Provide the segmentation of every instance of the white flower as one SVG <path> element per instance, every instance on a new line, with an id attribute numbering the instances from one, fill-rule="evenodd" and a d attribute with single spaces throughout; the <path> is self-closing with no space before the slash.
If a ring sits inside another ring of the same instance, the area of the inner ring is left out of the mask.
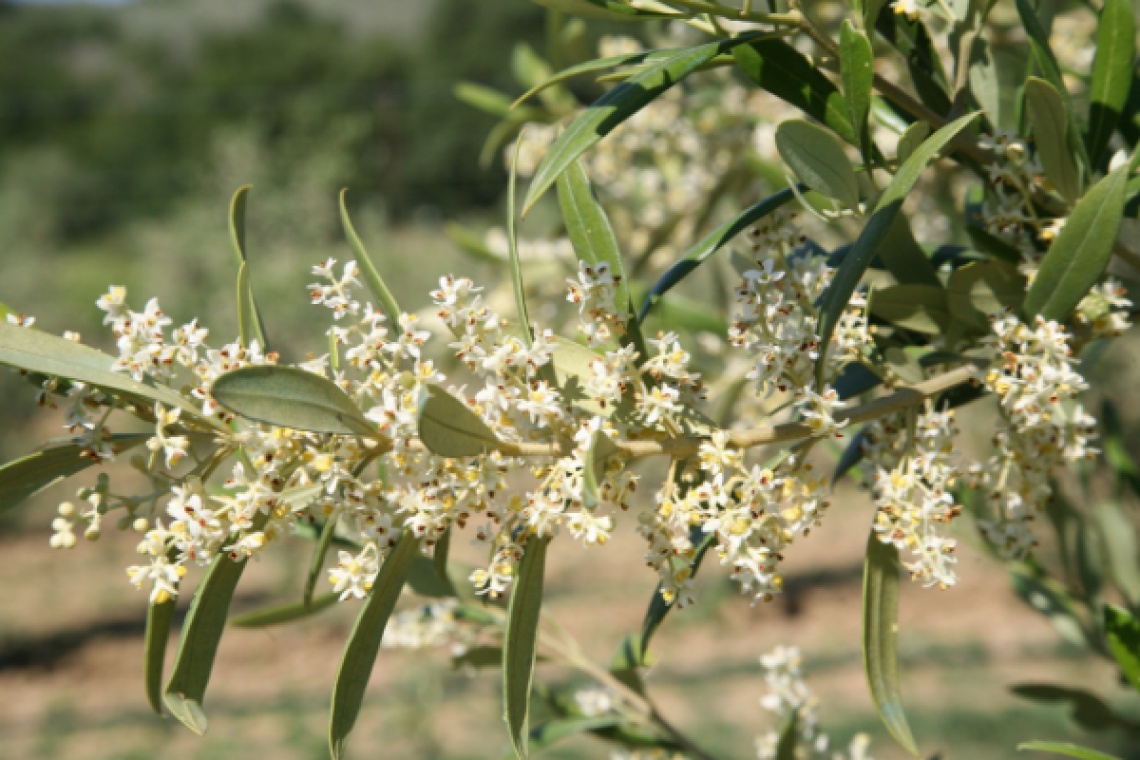
<path id="1" fill-rule="evenodd" d="M 372 585 L 379 570 L 378 554 L 375 544 L 369 543 L 360 554 L 355 556 L 345 551 L 340 551 L 338 566 L 329 570 L 329 576 L 335 592 L 340 594 L 340 602 L 351 596 L 362 599 L 371 591 Z"/>

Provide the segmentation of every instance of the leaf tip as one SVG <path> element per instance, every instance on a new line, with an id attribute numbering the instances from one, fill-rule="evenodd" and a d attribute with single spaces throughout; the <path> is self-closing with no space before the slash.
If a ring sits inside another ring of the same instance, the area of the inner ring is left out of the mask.
<path id="1" fill-rule="evenodd" d="M 171 714 L 192 731 L 200 736 L 205 735 L 208 729 L 208 720 L 200 704 L 196 701 L 185 697 L 184 695 L 172 692 L 166 692 L 164 699 Z"/>

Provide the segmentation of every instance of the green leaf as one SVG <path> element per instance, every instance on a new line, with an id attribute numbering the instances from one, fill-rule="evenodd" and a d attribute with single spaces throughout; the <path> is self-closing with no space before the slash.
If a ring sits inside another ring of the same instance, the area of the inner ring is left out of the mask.
<path id="1" fill-rule="evenodd" d="M 941 64 L 941 59 L 925 24 L 919 19 L 911 20 L 904 14 L 893 13 L 879 16 L 875 27 L 882 36 L 901 53 L 905 60 L 915 89 L 922 103 L 936 113 L 942 115 L 949 114 L 952 105 L 949 95 L 950 87 Z"/>
<path id="2" fill-rule="evenodd" d="M 165 655 L 176 607 L 176 597 L 171 597 L 159 604 L 150 604 L 148 608 L 145 634 L 144 657 L 144 679 L 148 701 L 156 714 L 164 715 L 162 696 L 162 684 Z"/>
<path id="3" fill-rule="evenodd" d="M 865 164 L 870 165 L 872 161 L 871 132 L 868 125 L 874 77 L 873 64 L 874 57 L 872 47 L 867 35 L 853 26 L 849 20 L 844 20 L 840 33 L 840 58 L 843 93 L 847 103 L 856 144 L 859 148 Z"/>
<path id="4" fill-rule="evenodd" d="M 172 672 L 165 690 L 165 702 L 168 710 L 182 723 L 199 735 L 205 734 L 208 723 L 202 704 L 218 648 L 226 623 L 227 612 L 235 589 L 249 558 L 232 559 L 228 553 L 220 552 L 214 559 L 196 591 L 184 622 Z M 259 514 L 254 520 L 254 530 L 262 530 L 269 515 Z"/>
<path id="5" fill-rule="evenodd" d="M 442 583 L 450 584 L 451 582 L 448 573 L 448 563 L 452 533 L 452 527 L 449 525 L 435 545 L 433 553 L 433 567 L 436 578 Z"/>
<path id="6" fill-rule="evenodd" d="M 1094 168 L 1100 165 L 1127 101 L 1133 75 L 1133 65 L 1136 54 L 1136 24 L 1132 4 L 1127 0 L 1106 0 L 1101 10 L 1098 26 L 1096 52 L 1093 66 L 1088 119 L 1089 126 L 1087 140 L 1090 159 Z"/>
<path id="7" fill-rule="evenodd" d="M 1137 607 L 1140 603 L 1140 554 L 1138 550 L 1134 525 L 1128 516 L 1119 505 L 1113 502 L 1102 502 L 1094 509 L 1093 518 L 1098 526 L 1106 556 L 1108 571 L 1113 582 L 1130 606 Z"/>
<path id="8" fill-rule="evenodd" d="M 253 293 L 246 250 L 245 217 L 249 190 L 252 186 L 246 185 L 237 190 L 231 201 L 229 227 L 231 243 L 238 268 L 237 293 L 239 321 L 239 334 L 243 345 L 250 346 L 255 338 L 264 350 L 268 351 L 268 344 Z"/>
<path id="9" fill-rule="evenodd" d="M 96 464 L 97 460 L 83 454 L 84 448 L 75 443 L 44 449 L 7 463 L 0 468 L 0 514 L 14 508 L 30 497 L 51 486 Z M 120 434 L 108 436 L 117 452 L 129 450 L 147 441 L 151 436 L 147 434 Z"/>
<path id="10" fill-rule="evenodd" d="M 916 757 L 920 756 L 902 706 L 899 684 L 897 649 L 899 576 L 901 568 L 897 549 L 891 544 L 882 543 L 873 529 L 868 541 L 864 573 L 863 598 L 863 651 L 865 670 L 874 704 L 888 730 L 903 748 Z"/>
<path id="11" fill-rule="evenodd" d="M 909 222 L 904 214 L 897 214 L 880 246 L 878 253 L 884 264 L 897 281 L 902 284 L 917 284 L 942 289 L 942 283 L 930 259 L 914 238 Z"/>
<path id="12" fill-rule="evenodd" d="M 786 188 L 741 212 L 701 240 L 668 270 L 654 286 L 643 304 L 639 319 L 644 321 L 649 309 L 659 301 L 663 295 L 691 273 L 711 256 L 734 239 L 742 232 L 759 220 L 796 198 L 792 188 Z M 801 191 L 807 191 L 801 185 Z"/>
<path id="13" fill-rule="evenodd" d="M 408 575 L 407 584 L 409 589 L 417 595 L 428 598 L 449 598 L 458 596 L 456 584 L 451 573 L 447 572 L 442 576 L 438 572 L 435 558 L 429 559 L 422 556 L 417 556 Z M 467 586 L 459 586 L 465 590 Z M 464 573 L 463 577 L 470 573 Z"/>
<path id="14" fill-rule="evenodd" d="M 471 668 L 479 669 L 484 668 L 499 668 L 502 664 L 502 648 L 495 646 L 477 646 L 466 649 L 459 655 L 452 658 L 452 669 Z"/>
<path id="15" fill-rule="evenodd" d="M 858 284 L 883 240 L 887 236 L 904 200 L 929 162 L 944 148 L 978 115 L 969 114 L 941 128 L 925 142 L 900 168 L 877 202 L 874 212 L 835 274 L 831 284 L 823 296 L 821 314 L 820 345 L 826 348 L 830 343 L 836 325 Z M 823 388 L 827 361 L 819 361 L 817 371 L 817 385 Z"/>
<path id="16" fill-rule="evenodd" d="M 797 747 L 799 739 L 799 711 L 797 707 L 786 719 L 780 731 L 775 754 L 775 760 L 797 760 Z"/>
<path id="17" fill-rule="evenodd" d="M 592 436 L 588 451 L 583 472 L 582 485 L 583 500 L 582 507 L 587 510 L 592 511 L 600 504 L 601 499 L 599 493 L 599 467 L 604 476 L 604 458 L 599 462 L 599 452 L 610 440 L 603 431 L 596 431 Z"/>
<path id="18" fill-rule="evenodd" d="M 500 443 L 495 435 L 476 413 L 440 386 L 428 383 L 421 390 L 418 402 L 417 425 L 420 439 L 431 452 L 439 456 L 455 458 L 477 456 Z"/>
<path id="19" fill-rule="evenodd" d="M 1025 309 L 1030 318 L 1039 315 L 1048 320 L 1063 321 L 1102 276 L 1108 264 L 1122 221 L 1128 166 L 1122 166 L 1092 187 L 1076 205 L 1063 228 L 1050 247 L 1026 296 Z"/>
<path id="20" fill-rule="evenodd" d="M 324 567 L 325 558 L 334 538 L 338 521 L 338 515 L 335 511 L 324 523 L 319 540 L 311 555 L 310 564 L 303 593 L 302 603 L 307 606 L 313 604 L 313 594 Z"/>
<path id="21" fill-rule="evenodd" d="M 226 409 L 245 418 L 285 428 L 315 432 L 376 437 L 378 433 L 349 396 L 330 380 L 296 367 L 263 365 L 245 367 L 225 374 L 217 379 L 211 389 L 211 395 Z"/>
<path id="22" fill-rule="evenodd" d="M 598 19 L 614 21 L 626 21 L 659 18 L 686 18 L 687 14 L 639 9 L 615 0 L 532 0 L 537 4 L 552 10 L 559 11 L 584 18 Z"/>
<path id="23" fill-rule="evenodd" d="M 1092 635 L 1087 628 L 1076 603 L 1063 586 L 1034 566 L 1026 563 L 1009 563 L 1010 576 L 1014 590 L 1028 605 L 1046 617 L 1061 636 L 1067 641 L 1077 647 L 1087 647 Z"/>
<path id="24" fill-rule="evenodd" d="M 503 671 L 504 714 L 512 744 L 518 757 L 525 760 L 528 756 L 530 694 L 532 687 L 543 592 L 545 560 L 549 537 L 531 537 L 520 565 L 511 598 L 504 632 Z"/>
<path id="25" fill-rule="evenodd" d="M 875 291 L 871 303 L 871 310 L 873 314 L 899 327 L 927 334 L 941 334 L 950 323 L 951 317 L 948 309 L 946 292 L 940 287 L 917 284 L 904 284 Z"/>
<path id="26" fill-rule="evenodd" d="M 651 639 L 674 605 L 674 601 L 667 601 L 662 594 L 662 587 L 659 582 L 650 601 L 643 621 L 640 639 L 641 649 L 640 656 L 643 661 L 648 655 L 648 650 Z M 696 552 L 689 568 L 690 577 L 695 577 L 708 551 L 716 542 L 716 533 L 702 533 L 696 544 Z"/>
<path id="27" fill-rule="evenodd" d="M 531 749 L 537 750 L 549 747 L 563 739 L 579 733 L 594 732 L 604 729 L 615 728 L 625 721 L 622 715 L 611 713 L 592 717 L 577 717 L 555 718 L 547 721 L 531 730 L 529 739 Z"/>
<path id="28" fill-rule="evenodd" d="M 561 134 L 543 159 L 535 173 L 528 191 L 522 212 L 524 216 L 567 168 L 573 164 L 578 157 L 639 110 L 713 58 L 751 39 L 753 34 L 732 39 L 715 42 L 679 52 L 648 67 L 615 87 L 594 103 Z"/>
<path id="29" fill-rule="evenodd" d="M 340 214 L 344 232 L 364 276 L 366 284 L 378 301 L 378 306 L 394 329 L 399 328 L 401 312 L 396 300 L 378 273 L 352 223 L 346 207 L 347 187 L 340 193 Z"/>
<path id="30" fill-rule="evenodd" d="M 1104 623 L 1106 638 L 1110 650 L 1125 676 L 1135 689 L 1140 693 L 1140 623 L 1128 610 L 1107 603 L 1104 607 Z"/>
<path id="31" fill-rule="evenodd" d="M 1081 689 L 1049 684 L 1016 684 L 1010 690 L 1020 697 L 1041 703 L 1061 703 L 1071 708 L 1073 720 L 1084 729 L 1092 731 L 1102 731 L 1118 728 L 1128 731 L 1135 731 L 1138 727 L 1129 721 L 1116 715 L 1105 701 L 1099 697 Z"/>
<path id="32" fill-rule="evenodd" d="M 990 233 L 981 226 L 969 224 L 966 227 L 966 232 L 976 247 L 983 252 L 993 257 L 1012 264 L 1019 264 L 1022 258 L 1019 250 L 1012 244 Z"/>
<path id="33" fill-rule="evenodd" d="M 520 132 L 513 155 L 509 176 L 507 203 L 507 225 L 508 247 L 514 293 L 518 318 L 521 324 L 524 339 L 528 347 L 533 345 L 532 327 L 527 308 L 525 292 L 517 244 L 515 205 L 518 155 L 522 144 L 523 133 Z"/>
<path id="34" fill-rule="evenodd" d="M 765 90 L 799 108 L 837 133 L 841 138 L 854 145 L 858 145 L 855 131 L 849 116 L 850 110 L 843 95 L 807 58 L 781 39 L 761 39 L 735 48 L 732 52 L 737 64 L 746 75 Z"/>
<path id="35" fill-rule="evenodd" d="M 843 150 L 828 130 L 802 120 L 793 119 L 783 121 L 776 130 L 775 137 L 776 146 L 782 158 L 804 184 L 822 194 L 840 201 L 849 208 L 859 208 L 859 188 L 855 172 Z"/>
<path id="36" fill-rule="evenodd" d="M 1018 751 L 1039 751 L 1075 757 L 1081 760 L 1119 760 L 1119 758 L 1094 750 L 1067 743 L 1040 741 L 1022 743 L 1018 745 Z"/>
<path id="37" fill-rule="evenodd" d="M 556 383 L 565 401 L 593 415 L 611 417 L 618 408 L 614 405 L 604 405 L 585 392 L 585 386 L 592 374 L 591 366 L 593 362 L 602 360 L 601 356 L 591 349 L 560 336 L 555 336 L 552 362 Z"/>
<path id="38" fill-rule="evenodd" d="M 414 561 L 419 553 L 419 540 L 409 531 L 404 531 L 381 567 L 368 597 L 350 635 L 340 663 L 334 687 L 330 715 L 329 738 L 332 757 L 337 760 L 343 755 L 345 743 L 356 721 L 380 646 L 385 628 L 398 600 Z"/>
<path id="39" fill-rule="evenodd" d="M 80 381 L 113 392 L 119 392 L 128 397 L 137 397 L 150 402 L 159 402 L 168 408 L 179 408 L 185 414 L 219 428 L 224 426 L 213 416 L 203 417 L 200 405 L 166 387 L 133 380 L 129 374 L 111 370 L 115 361 L 111 356 L 76 342 L 39 331 L 13 325 L 5 321 L 0 323 L 0 363 L 33 372 Z"/>
<path id="40" fill-rule="evenodd" d="M 339 596 L 336 592 L 328 592 L 314 597 L 308 601 L 304 600 L 261 608 L 232 618 L 228 622 L 228 626 L 242 628 L 259 628 L 268 627 L 306 618 L 333 606 L 337 603 Z"/>
<path id="41" fill-rule="evenodd" d="M 930 125 L 924 121 L 917 121 L 909 126 L 899 139 L 896 151 L 897 161 L 901 164 L 905 163 L 914 153 L 930 134 Z"/>
<path id="42" fill-rule="evenodd" d="M 990 260 L 967 265 L 954 271 L 947 284 L 947 303 L 950 311 L 957 319 L 978 329 L 987 331 L 991 330 L 988 315 L 1011 309 L 1016 313 L 1020 312 L 1025 295 L 1026 280 L 1013 265 L 999 260 Z"/>
<path id="43" fill-rule="evenodd" d="M 461 81 L 455 84 L 453 91 L 456 98 L 465 104 L 483 112 L 500 117 L 506 117 L 512 110 L 512 101 L 509 96 L 493 88 L 471 82 Z"/>
<path id="44" fill-rule="evenodd" d="M 595 59 L 566 68 L 554 74 L 549 78 L 533 87 L 521 96 L 512 104 L 511 108 L 515 108 L 528 99 L 548 88 L 578 76 L 607 70 L 621 66 L 655 62 L 674 56 L 681 50 L 665 49 L 641 52 Z"/>
<path id="45" fill-rule="evenodd" d="M 1063 100 L 1055 88 L 1044 80 L 1030 76 L 1025 85 L 1026 104 L 1037 142 L 1037 154 L 1042 164 L 1046 176 L 1071 206 L 1080 198 L 1081 187 L 1079 171 L 1068 146 L 1067 135 L 1068 121 Z"/>
<path id="46" fill-rule="evenodd" d="M 1033 57 L 1045 80 L 1054 87 L 1063 100 L 1068 122 L 1068 134 L 1069 144 L 1086 168 L 1090 165 L 1083 141 L 1079 138 L 1080 132 L 1075 120 L 1075 112 L 1058 64 L 1049 44 L 1049 35 L 1028 0 L 1016 0 L 1016 7 L 1028 37 Z"/>

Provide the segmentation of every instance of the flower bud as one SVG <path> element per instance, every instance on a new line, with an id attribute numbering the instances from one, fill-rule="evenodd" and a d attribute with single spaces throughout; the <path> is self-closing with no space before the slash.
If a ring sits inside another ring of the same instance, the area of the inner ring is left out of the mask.
<path id="1" fill-rule="evenodd" d="M 59 515 L 66 518 L 72 517 L 76 514 L 76 510 L 74 506 L 71 502 L 64 502 L 59 505 L 58 510 Z"/>

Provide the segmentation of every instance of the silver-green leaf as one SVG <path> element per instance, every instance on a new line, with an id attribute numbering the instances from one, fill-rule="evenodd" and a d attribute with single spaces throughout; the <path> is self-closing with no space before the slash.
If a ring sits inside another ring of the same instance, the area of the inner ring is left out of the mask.
<path id="1" fill-rule="evenodd" d="M 1068 121 L 1063 100 L 1057 90 L 1045 80 L 1030 76 L 1025 85 L 1026 104 L 1037 142 L 1038 154 L 1046 176 L 1066 201 L 1073 205 L 1079 198 L 1081 189 L 1079 170 L 1070 150 L 1067 135 Z"/>
<path id="2" fill-rule="evenodd" d="M 780 155 L 801 181 L 810 188 L 839 201 L 849 208 L 857 208 L 859 203 L 859 192 L 858 181 L 850 162 L 832 133 L 823 128 L 802 120 L 792 119 L 781 123 L 776 131 L 775 142 Z"/>
<path id="3" fill-rule="evenodd" d="M 529 719 L 530 697 L 533 679 L 543 592 L 545 559 L 550 537 L 531 537 L 519 567 L 511 598 L 504 632 L 503 669 L 504 716 L 516 754 L 522 760 L 528 758 Z"/>
<path id="4" fill-rule="evenodd" d="M 340 212 L 342 224 L 346 237 L 356 257 L 357 264 L 361 269 L 366 284 L 378 301 L 378 305 L 391 325 L 398 327 L 401 313 L 396 300 L 386 285 L 373 264 L 360 238 L 355 229 L 347 210 L 346 203 L 347 189 L 342 189 L 340 196 Z"/>
<path id="5" fill-rule="evenodd" d="M 497 445 L 499 441 L 492 431 L 471 409 L 440 386 L 429 384 L 422 388 L 418 402 L 417 422 L 419 438 L 431 452 L 439 456 L 452 457 L 465 457 L 476 456 Z"/>
<path id="6" fill-rule="evenodd" d="M 308 601 L 304 600 L 266 607 L 248 612 L 230 619 L 228 625 L 232 627 L 243 628 L 259 628 L 268 627 L 298 620 L 314 615 L 332 606 L 338 601 L 339 595 L 335 592 L 329 592 L 314 597 Z"/>
<path id="7" fill-rule="evenodd" d="M 316 374 L 294 367 L 264 365 L 241 368 L 225 374 L 217 379 L 211 389 L 211 395 L 226 409 L 245 418 L 271 424 L 280 427 L 322 433 L 349 435 L 376 436 L 376 431 L 350 397 L 333 382 Z"/>

